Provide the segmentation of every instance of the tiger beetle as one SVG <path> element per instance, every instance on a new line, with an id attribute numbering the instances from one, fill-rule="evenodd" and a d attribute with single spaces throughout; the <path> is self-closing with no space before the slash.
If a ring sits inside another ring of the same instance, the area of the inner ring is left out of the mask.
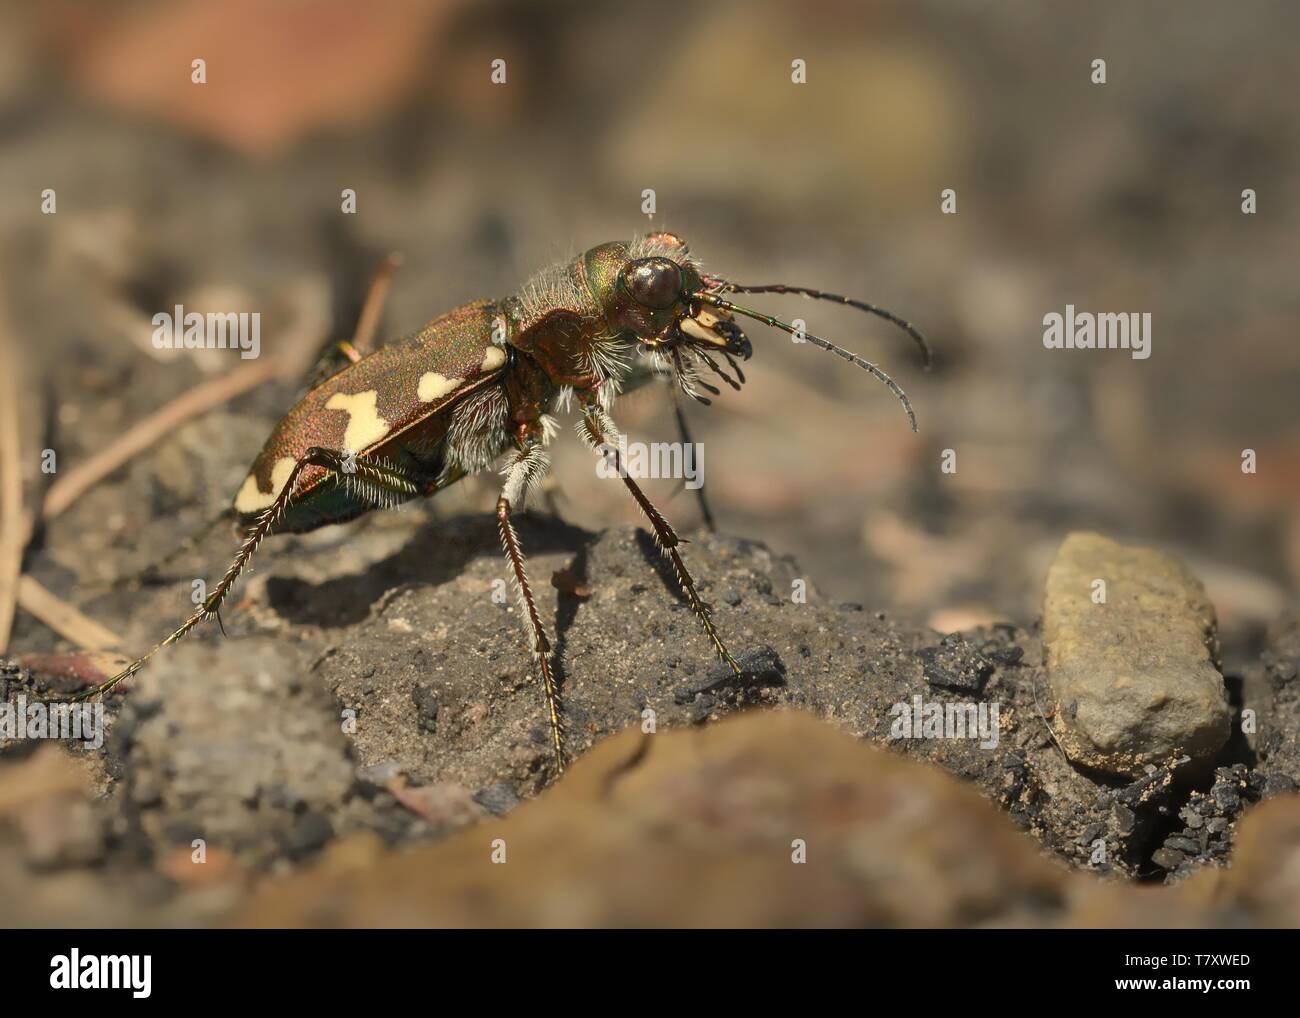
<path id="1" fill-rule="evenodd" d="M 564 741 L 559 696 L 550 660 L 552 649 L 537 610 L 512 516 L 548 470 L 546 447 L 558 429 L 553 414 L 579 407 L 578 432 L 591 447 L 607 456 L 653 530 L 656 544 L 671 566 L 683 595 L 720 660 L 739 677 L 743 670 L 724 644 L 678 550 L 681 539 L 620 462 L 620 436 L 609 412 L 618 395 L 637 380 L 636 354 L 687 396 L 704 404 L 721 391 L 706 379 L 713 374 L 737 391 L 746 379 L 737 360 L 749 360 L 753 348 L 734 316 L 751 318 L 826 350 L 869 372 L 894 392 L 916 431 L 916 418 L 904 391 L 881 369 L 823 338 L 727 299 L 733 293 L 789 293 L 843 304 L 885 318 L 909 333 L 929 366 L 928 344 L 912 325 L 885 309 L 835 294 L 788 285 L 744 286 L 704 272 L 681 237 L 662 232 L 596 246 L 569 262 L 542 270 L 513 297 L 468 303 L 363 357 L 346 344 L 339 344 L 336 361 L 275 427 L 233 501 L 234 516 L 248 532 L 220 582 L 194 613 L 149 652 L 77 699 L 106 694 L 220 608 L 261 542 L 270 534 L 306 532 L 441 491 L 467 475 L 485 470 L 510 453 L 495 511 L 501 542 L 515 581 L 520 611 L 545 697 L 556 773 L 564 771 Z"/>

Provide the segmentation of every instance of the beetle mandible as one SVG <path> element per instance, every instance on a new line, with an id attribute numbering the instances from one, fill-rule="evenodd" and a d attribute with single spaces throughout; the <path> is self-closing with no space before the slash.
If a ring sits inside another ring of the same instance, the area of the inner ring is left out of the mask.
<path id="1" fill-rule="evenodd" d="M 927 342 L 910 323 L 876 305 L 813 289 L 783 285 L 745 286 L 705 273 L 680 236 L 660 232 L 596 246 L 570 261 L 541 271 L 515 297 L 470 302 L 364 357 L 355 354 L 306 393 L 275 427 L 234 499 L 234 514 L 248 530 L 236 556 L 210 595 L 183 623 L 144 655 L 78 699 L 108 693 L 156 654 L 217 612 L 263 539 L 278 532 L 304 532 L 436 493 L 471 473 L 486 470 L 510 453 L 495 511 L 502 545 L 514 579 L 524 626 L 544 693 L 556 772 L 564 770 L 565 756 L 560 699 L 551 664 L 551 646 L 537 611 L 512 517 L 548 469 L 547 445 L 558 428 L 552 414 L 579 408 L 578 432 L 591 447 L 609 458 L 648 522 L 685 598 L 718 658 L 740 676 L 741 668 L 723 642 L 680 554 L 678 535 L 619 461 L 620 436 L 609 410 L 633 375 L 635 358 L 642 354 L 684 394 L 705 404 L 720 391 L 706 379 L 711 374 L 738 390 L 753 348 L 735 318 L 742 315 L 797 336 L 870 372 L 896 395 L 916 431 L 916 418 L 904 391 L 883 370 L 825 339 L 727 299 L 735 293 L 789 293 L 836 302 L 885 318 L 909 333 L 929 365 Z"/>

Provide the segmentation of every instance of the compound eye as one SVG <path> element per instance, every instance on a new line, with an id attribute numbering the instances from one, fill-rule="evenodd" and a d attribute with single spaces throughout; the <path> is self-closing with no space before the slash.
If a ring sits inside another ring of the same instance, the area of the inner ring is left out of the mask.
<path id="1" fill-rule="evenodd" d="M 654 257 L 636 260 L 629 264 L 623 272 L 624 283 L 629 293 L 639 304 L 654 309 L 666 309 L 679 299 L 682 287 L 681 271 L 675 262 L 665 258 Z"/>

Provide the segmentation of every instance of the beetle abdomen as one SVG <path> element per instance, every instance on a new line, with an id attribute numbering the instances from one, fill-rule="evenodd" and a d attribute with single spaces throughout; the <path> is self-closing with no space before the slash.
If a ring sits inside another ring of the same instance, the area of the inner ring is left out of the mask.
<path id="1" fill-rule="evenodd" d="M 310 390 L 276 425 L 234 500 L 236 515 L 248 521 L 270 506 L 281 492 L 297 460 L 315 446 L 366 459 L 386 459 L 424 475 L 431 484 L 439 468 L 440 444 L 449 424 L 449 409 L 465 395 L 488 384 L 502 373 L 508 360 L 507 350 L 493 343 L 493 324 L 500 314 L 495 304 L 485 300 L 460 307 L 380 349 Z M 330 472 L 313 464 L 302 472 L 297 492 L 277 530 L 303 530 L 353 517 L 374 507 L 343 484 L 324 483 Z"/>

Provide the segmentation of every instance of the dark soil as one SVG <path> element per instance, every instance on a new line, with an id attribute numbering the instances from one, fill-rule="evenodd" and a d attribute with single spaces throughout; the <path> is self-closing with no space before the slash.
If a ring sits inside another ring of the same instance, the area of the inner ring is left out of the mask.
<path id="1" fill-rule="evenodd" d="M 419 508 L 322 537 L 278 539 L 267 546 L 255 581 L 225 620 L 226 638 L 213 626 L 159 657 L 111 707 L 112 728 L 102 756 L 108 794 L 95 810 L 102 831 L 96 861 L 117 869 L 145 867 L 200 838 L 254 870 L 272 871 L 308 859 L 338 836 L 371 829 L 392 845 L 436 837 L 484 816 L 505 814 L 554 779 L 542 694 L 531 673 L 512 598 L 493 598 L 505 573 L 492 520 L 478 516 L 431 522 Z M 1146 879 L 1181 876 L 1202 863 L 1224 859 L 1239 811 L 1262 796 L 1294 787 L 1297 770 L 1294 628 L 1282 632 L 1258 669 L 1271 692 L 1256 747 L 1231 743 L 1214 775 L 1158 768 L 1131 784 L 1079 772 L 1066 761 L 1047 729 L 1040 645 L 1034 633 L 1006 624 L 943 637 L 850 604 L 827 602 L 811 587 L 803 604 L 790 598 L 801 573 L 793 561 L 751 541 L 694 533 L 685 555 L 723 635 L 747 667 L 743 682 L 715 663 L 691 613 L 680 603 L 647 532 L 629 527 L 590 534 L 543 514 L 528 514 L 519 525 L 559 659 L 569 751 L 575 757 L 626 726 L 699 726 L 746 707 L 791 705 L 970 780 L 1051 851 L 1074 866 Z M 912 705 L 917 695 L 926 704 L 998 704 L 997 746 L 972 738 L 891 739 L 894 704 Z M 185 609 L 171 584 L 120 599 L 135 628 L 156 628 Z M 31 689 L 30 675 L 9 675 L 6 693 Z"/>

